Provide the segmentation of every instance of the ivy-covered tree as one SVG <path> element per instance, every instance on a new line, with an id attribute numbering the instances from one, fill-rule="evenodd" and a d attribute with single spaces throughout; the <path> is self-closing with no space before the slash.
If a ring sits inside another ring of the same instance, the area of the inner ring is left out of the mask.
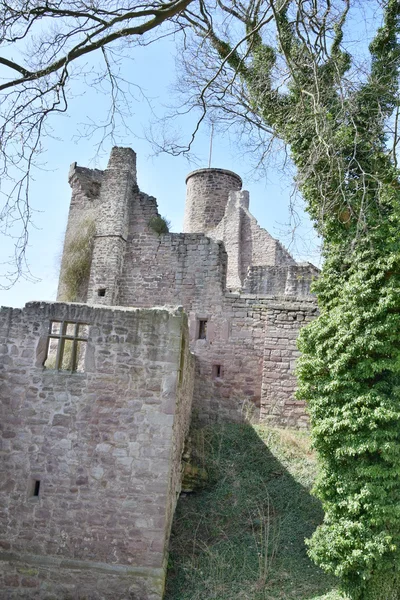
<path id="1" fill-rule="evenodd" d="M 297 170 L 297 180 L 311 217 L 323 240 L 324 266 L 315 287 L 321 316 L 301 332 L 299 346 L 303 354 L 298 369 L 300 398 L 306 398 L 311 419 L 313 442 L 320 458 L 320 475 L 314 490 L 324 505 L 325 519 L 308 544 L 311 557 L 327 571 L 337 575 L 352 600 L 400 600 L 400 183 L 396 157 L 398 108 L 400 1 L 385 0 L 375 18 L 382 21 L 369 46 L 369 59 L 361 66 L 355 64 L 344 43 L 349 15 L 355 4 L 348 0 L 293 0 L 269 2 L 251 0 L 245 5 L 240 2 L 219 2 L 221 17 L 206 11 L 191 16 L 191 25 L 202 38 L 204 64 L 213 69 L 212 53 L 221 60 L 213 78 L 199 88 L 198 103 L 205 108 L 208 102 L 226 117 L 240 115 L 285 142 Z M 245 27 L 242 39 L 238 35 L 239 26 Z M 272 43 L 272 30 L 278 43 Z"/>

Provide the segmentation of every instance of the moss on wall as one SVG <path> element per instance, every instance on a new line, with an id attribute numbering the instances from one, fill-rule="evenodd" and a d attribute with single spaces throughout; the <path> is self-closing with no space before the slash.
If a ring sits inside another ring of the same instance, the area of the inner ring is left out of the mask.
<path id="1" fill-rule="evenodd" d="M 81 222 L 79 228 L 66 244 L 64 249 L 61 279 L 63 287 L 63 292 L 61 300 L 70 302 L 86 300 L 85 293 L 89 278 L 93 249 L 93 243 L 96 230 L 94 219 L 88 218 Z"/>

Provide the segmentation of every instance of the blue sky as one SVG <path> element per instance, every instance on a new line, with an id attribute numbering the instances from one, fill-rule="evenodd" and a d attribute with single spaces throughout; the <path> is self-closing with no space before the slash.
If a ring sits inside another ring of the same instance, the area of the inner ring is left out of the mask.
<path id="1" fill-rule="evenodd" d="M 20 307 L 30 300 L 55 300 L 57 287 L 59 265 L 70 200 L 70 189 L 67 180 L 69 165 L 75 161 L 82 166 L 105 168 L 112 141 L 106 140 L 103 152 L 96 156 L 97 137 L 76 136 L 78 131 L 84 132 L 83 122 L 101 122 L 107 110 L 107 97 L 93 89 L 75 86 L 75 97 L 70 103 L 68 115 L 56 116 L 51 122 L 54 136 L 43 141 L 46 151 L 42 158 L 43 169 L 35 171 L 31 197 L 35 228 L 31 230 L 28 258 L 32 275 L 38 279 L 36 283 L 22 279 L 9 290 L 0 290 L 0 305 Z M 153 116 L 152 111 L 162 115 L 165 105 L 172 103 L 171 85 L 175 78 L 174 43 L 171 39 L 132 50 L 132 59 L 122 64 L 122 73 L 140 86 L 151 101 L 153 110 L 137 93 L 138 101 L 132 104 L 127 123 L 132 133 L 117 141 L 120 145 L 132 147 L 137 152 L 139 186 L 145 192 L 158 198 L 159 212 L 171 221 L 171 231 L 181 231 L 185 196 L 185 177 L 192 169 L 208 166 L 210 132 L 207 125 L 199 135 L 194 146 L 197 162 L 190 164 L 185 157 L 174 157 L 164 154 L 156 156 L 150 144 L 144 137 Z M 269 169 L 267 176 L 255 182 L 250 157 L 243 156 L 243 150 L 224 136 L 214 135 L 212 166 L 233 170 L 242 177 L 245 189 L 250 190 L 250 208 L 260 224 L 285 243 L 298 259 L 317 262 L 311 227 L 305 215 L 300 215 L 303 222 L 295 244 L 290 245 L 290 238 L 283 235 L 289 216 L 288 206 L 292 189 L 290 177 L 280 170 Z M 1 245 L 1 256 L 6 257 L 13 249 L 3 239 Z M 178 126 L 189 136 L 190 124 L 186 118 Z M 94 57 L 93 64 L 101 58 Z"/>

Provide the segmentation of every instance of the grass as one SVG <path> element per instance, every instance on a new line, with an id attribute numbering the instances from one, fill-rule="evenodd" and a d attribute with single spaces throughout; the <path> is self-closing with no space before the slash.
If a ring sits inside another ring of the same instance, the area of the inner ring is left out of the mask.
<path id="1" fill-rule="evenodd" d="M 169 233 L 170 221 L 164 217 L 157 215 L 159 216 L 155 216 L 151 217 L 148 223 L 149 228 L 159 235 L 165 234 Z"/>
<path id="2" fill-rule="evenodd" d="M 196 433 L 197 462 L 208 469 L 209 481 L 207 488 L 189 495 L 182 495 L 178 503 L 171 539 L 169 566 L 165 600 L 338 600 L 343 598 L 338 591 L 337 581 L 325 574 L 310 561 L 307 555 L 304 539 L 310 536 L 323 517 L 319 502 L 309 492 L 316 472 L 315 458 L 309 447 L 307 434 L 293 431 L 268 429 L 263 426 L 252 426 L 245 424 L 227 424 L 203 429 Z"/>

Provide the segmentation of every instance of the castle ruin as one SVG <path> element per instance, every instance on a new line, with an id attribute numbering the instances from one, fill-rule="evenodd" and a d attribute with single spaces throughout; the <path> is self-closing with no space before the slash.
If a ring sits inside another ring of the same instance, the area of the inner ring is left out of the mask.
<path id="1" fill-rule="evenodd" d="M 8 598 L 119 600 L 162 600 L 169 533 L 181 482 L 181 456 L 192 415 L 202 423 L 243 419 L 250 415 L 279 426 L 307 427 L 304 403 L 294 398 L 298 329 L 314 317 L 317 307 L 309 287 L 318 270 L 309 263 L 298 264 L 281 244 L 259 225 L 249 211 L 249 195 L 237 174 L 221 169 L 201 169 L 188 174 L 184 233 L 161 233 L 154 225 L 160 223 L 156 200 L 139 190 L 136 178 L 136 154 L 129 148 L 114 148 L 105 172 L 72 165 L 69 174 L 72 196 L 62 260 L 57 303 L 33 302 L 20 309 L 3 308 L 0 313 L 0 387 L 2 402 L 2 502 L 0 544 L 0 587 Z"/>

